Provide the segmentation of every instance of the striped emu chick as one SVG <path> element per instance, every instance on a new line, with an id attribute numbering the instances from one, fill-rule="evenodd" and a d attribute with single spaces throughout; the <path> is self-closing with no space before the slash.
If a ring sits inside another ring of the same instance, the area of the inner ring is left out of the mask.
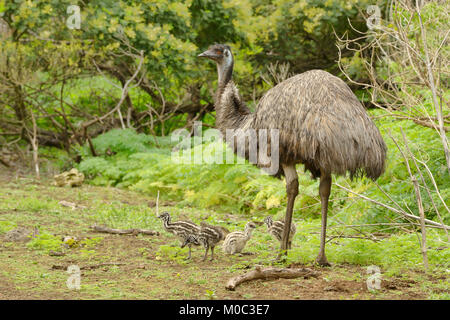
<path id="1" fill-rule="evenodd" d="M 257 227 L 255 223 L 251 222 L 248 222 L 245 227 L 244 232 L 240 231 L 236 231 L 228 234 L 226 237 L 222 246 L 223 251 L 228 254 L 241 253 L 245 246 L 247 242 L 251 237 L 253 230 Z"/>
<path id="2" fill-rule="evenodd" d="M 268 231 L 270 234 L 280 242 L 281 242 L 283 237 L 284 223 L 283 221 L 273 221 L 272 217 L 269 216 L 264 219 L 264 223 L 267 225 Z M 290 228 L 288 245 L 288 249 L 290 249 L 292 244 L 292 240 L 296 232 L 296 228 L 295 224 L 292 223 Z"/>
<path id="3" fill-rule="evenodd" d="M 226 236 L 229 232 L 228 230 L 222 227 L 218 226 L 213 226 L 203 222 L 202 221 L 200 233 L 187 238 L 184 245 L 193 244 L 193 245 L 202 244 L 205 248 L 205 253 L 202 261 L 206 260 L 209 248 L 211 250 L 211 257 L 210 261 L 214 260 L 214 248 L 220 241 L 224 240 Z"/>
<path id="4" fill-rule="evenodd" d="M 168 212 L 164 212 L 158 217 L 163 221 L 163 225 L 166 231 L 172 233 L 178 237 L 182 243 L 182 247 L 188 244 L 189 249 L 189 253 L 187 259 L 191 259 L 191 245 L 199 245 L 198 241 L 194 241 L 186 243 L 186 241 L 190 236 L 194 236 L 200 233 L 200 227 L 194 223 L 190 221 L 184 221 L 182 220 L 174 222 L 171 222 L 171 218 Z"/>

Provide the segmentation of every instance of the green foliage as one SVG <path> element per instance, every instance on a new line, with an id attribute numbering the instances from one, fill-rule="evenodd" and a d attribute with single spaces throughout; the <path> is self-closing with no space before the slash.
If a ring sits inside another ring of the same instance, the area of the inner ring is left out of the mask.
<path id="1" fill-rule="evenodd" d="M 405 234 L 395 234 L 386 239 L 376 242 L 364 239 L 339 239 L 339 245 L 333 246 L 333 249 L 327 251 L 327 258 L 335 263 L 348 263 L 361 265 L 365 266 L 370 265 L 376 265 L 395 273 L 405 268 L 414 268 L 422 265 L 423 260 L 417 235 L 413 233 Z M 299 241 L 299 237 L 304 239 L 299 242 L 288 255 L 288 261 L 295 262 L 307 263 L 313 261 L 317 254 L 317 250 L 319 246 L 319 237 L 309 234 L 309 228 L 313 227 L 310 223 L 304 222 L 295 237 Z M 442 244 L 440 232 L 429 229 L 427 233 L 428 257 L 432 266 L 438 268 L 448 268 L 450 259 L 450 249 L 448 248 L 441 250 Z"/>
<path id="2" fill-rule="evenodd" d="M 238 14 L 235 8 L 227 6 L 227 1 L 219 1 L 193 0 L 189 8 L 192 19 L 192 26 L 197 32 L 195 39 L 196 44 L 201 48 L 205 48 L 214 43 L 220 43 L 245 41 L 246 37 L 242 31 L 237 30 L 236 26 L 233 24 L 233 20 L 238 19 Z"/>
<path id="3" fill-rule="evenodd" d="M 214 290 L 206 290 L 205 293 L 205 297 L 211 300 L 216 299 L 217 297 Z"/>
<path id="4" fill-rule="evenodd" d="M 1 234 L 5 233 L 17 227 L 16 223 L 9 221 L 0 221 L 0 234 Z"/>
<path id="5" fill-rule="evenodd" d="M 137 150 L 133 141 L 139 140 L 141 135 L 129 131 L 124 135 L 120 135 L 115 131 L 105 139 L 101 136 L 93 141 L 95 146 L 112 146 L 107 142 L 111 136 L 115 144 L 124 151 L 111 157 L 102 157 L 88 158 L 80 163 L 79 169 L 89 177 L 93 179 L 92 183 L 100 185 L 111 185 L 128 188 L 152 194 L 156 194 L 159 189 L 163 198 L 181 200 L 185 204 L 197 205 L 201 207 L 214 207 L 237 208 L 237 210 L 245 211 L 249 210 L 249 204 L 253 202 L 255 207 L 263 207 L 267 199 L 274 196 L 270 191 L 274 190 L 276 184 L 281 185 L 281 181 L 272 179 L 267 176 L 259 176 L 259 170 L 248 164 L 237 165 L 217 164 L 178 164 L 172 157 L 169 149 L 147 147 L 146 152 L 131 153 L 130 150 Z M 218 143 L 195 146 L 191 151 L 194 152 L 196 148 L 206 156 Z M 131 147 L 121 147 L 130 141 Z M 267 189 L 258 190 L 263 185 L 267 185 Z M 164 138 L 157 138 L 161 145 Z M 275 197 L 281 197 L 280 193 L 275 193 Z M 144 149 L 143 144 L 138 144 L 142 149 Z M 260 196 L 256 196 L 261 191 Z"/>
<path id="6" fill-rule="evenodd" d="M 80 245 L 85 248 L 88 249 L 89 249 L 93 248 L 103 240 L 103 237 L 96 237 L 92 238 L 87 238 L 80 241 Z"/>
<path id="7" fill-rule="evenodd" d="M 66 226 L 70 226 L 71 234 L 84 234 L 92 223 L 104 224 L 118 228 L 145 228 L 162 232 L 160 237 L 139 236 L 131 248 L 127 237 L 114 240 L 114 248 L 107 244 L 96 247 L 101 238 L 85 239 L 77 249 L 66 249 L 68 261 L 76 261 L 81 267 L 107 262 L 125 260 L 136 266 L 142 282 L 135 282 L 130 288 L 130 282 L 137 279 L 135 274 L 130 274 L 127 268 L 116 266 L 93 270 L 98 274 L 111 273 L 115 280 L 108 279 L 98 284 L 95 277 L 94 284 L 82 280 L 82 294 L 99 294 L 100 287 L 106 291 L 97 297 L 109 298 L 128 297 L 139 289 L 143 293 L 131 297 L 148 298 L 148 281 L 152 280 L 156 285 L 152 294 L 155 299 L 170 295 L 166 285 L 168 277 L 177 283 L 178 294 L 186 290 L 184 298 L 194 297 L 201 299 L 214 292 L 219 298 L 223 297 L 220 290 L 229 273 L 245 273 L 251 265 L 272 265 L 280 244 L 268 234 L 265 225 L 256 228 L 245 250 L 256 255 L 242 257 L 224 255 L 219 246 L 215 250 L 216 261 L 209 268 L 203 268 L 196 263 L 202 258 L 204 251 L 202 247 L 192 247 L 193 261 L 185 261 L 188 249 L 181 249 L 179 240 L 164 231 L 160 219 L 155 218 L 155 208 L 148 208 L 147 201 L 152 197 L 125 190 L 84 186 L 79 190 L 53 187 L 41 182 L 30 185 L 28 179 L 13 180 L 0 184 L 0 210 L 2 217 L 0 228 L 11 228 L 17 225 L 32 225 L 51 226 L 53 234 L 67 234 Z M 397 233 L 376 242 L 366 239 L 334 238 L 327 243 L 327 257 L 334 264 L 333 271 L 325 277 L 331 281 L 346 279 L 364 284 L 368 276 L 366 272 L 368 266 L 373 264 L 381 268 L 382 280 L 411 280 L 416 292 L 433 299 L 448 298 L 446 272 L 449 268 L 450 249 L 445 248 L 446 237 L 441 230 L 427 229 L 427 244 L 430 269 L 426 274 L 422 270 L 419 237 L 413 233 Z M 39 292 L 57 292 L 68 278 L 64 272 L 48 272 L 48 262 L 59 258 L 49 257 L 46 253 L 50 250 L 60 251 L 62 243 L 59 238 L 41 230 L 41 235 L 28 244 L 2 243 L 2 272 L 18 287 Z M 158 210 L 170 211 L 175 221 L 188 218 L 197 223 L 205 220 L 209 223 L 226 227 L 231 231 L 242 230 L 247 221 L 262 222 L 262 217 L 257 211 L 251 216 L 219 212 L 195 207 L 182 206 L 162 201 Z M 279 265 L 286 266 L 292 263 L 303 263 L 310 266 L 316 257 L 319 247 L 320 219 L 300 216 L 298 210 L 293 220 L 297 225 L 297 233 L 293 241 L 293 248 L 289 252 L 287 262 Z M 44 211 L 14 210 L 22 200 L 31 194 L 42 202 L 53 203 L 48 194 L 54 195 L 58 192 L 57 196 L 72 202 L 81 202 L 88 210 L 69 210 L 55 221 Z M 352 235 L 352 228 L 335 229 L 336 219 L 359 213 L 352 207 L 337 213 L 334 205 L 327 235 Z M 392 297 L 393 290 L 381 290 L 379 297 Z M 23 254 L 18 246 L 36 250 L 35 254 Z M 360 203 L 353 198 L 344 201 Z M 366 185 L 353 185 L 353 190 Z M 123 293 L 110 293 L 113 289 Z M 366 234 L 372 229 L 362 229 Z M 408 293 L 412 293 L 411 288 L 406 288 Z M 347 181 L 339 181 L 342 185 Z"/>
<path id="8" fill-rule="evenodd" d="M 181 248 L 177 245 L 178 246 L 161 245 L 156 253 L 156 259 L 159 260 L 166 260 L 168 259 L 182 265 L 186 265 L 189 261 L 185 261 L 188 254 L 188 249 L 187 247 L 183 248 Z"/>
<path id="9" fill-rule="evenodd" d="M 121 202 L 117 201 L 113 201 L 107 204 L 99 202 L 96 211 L 96 219 L 103 224 L 115 228 L 126 228 L 124 229 L 133 228 L 153 228 L 155 224 L 160 228 L 160 222 L 153 211 L 145 204 L 137 206 L 125 205 Z"/>
<path id="10" fill-rule="evenodd" d="M 31 249 L 48 252 L 52 250 L 56 251 L 62 248 L 63 243 L 60 237 L 55 236 L 51 234 L 45 233 L 44 233 L 37 235 L 37 236 L 27 243 L 27 247 Z"/>
<path id="11" fill-rule="evenodd" d="M 16 0 L 1 2 L 2 17 L 14 33 L 0 42 L 0 71 L 9 75 L 0 80 L 0 97 L 12 109 L 5 117 L 20 121 L 24 115 L 29 126 L 29 110 L 36 114 L 38 127 L 60 134 L 63 127 L 73 129 L 89 115 L 98 116 L 113 107 L 119 98 L 118 90 L 98 76 L 97 66 L 114 78 L 113 82 L 120 85 L 119 76 L 127 78 L 136 63 L 135 59 L 122 53 L 131 47 L 145 54 L 144 66 L 147 71 L 146 84 L 130 90 L 130 97 L 136 112 L 148 111 L 148 104 L 160 112 L 162 104 L 159 100 L 161 93 L 166 102 L 179 103 L 185 93 L 193 89 L 200 106 L 212 100 L 210 84 L 216 77 L 212 64 L 198 65 L 197 54 L 214 42 L 230 43 L 235 54 L 235 71 L 238 82 L 242 84 L 241 91 L 248 101 L 261 95 L 267 88 L 259 76 L 270 62 L 290 62 L 292 72 L 302 72 L 308 69 L 317 68 L 337 71 L 334 32 L 341 35 L 349 30 L 348 20 L 360 30 L 366 27 L 359 11 L 371 3 L 367 0 L 330 0 L 326 1 L 312 0 L 293 1 L 229 0 L 216 1 L 196 0 L 173 1 L 97 0 L 79 3 L 81 11 L 81 30 L 69 29 L 66 24 L 68 17 L 67 9 L 74 1 Z M 181 114 L 167 121 L 164 128 L 157 122 L 152 130 L 162 135 L 185 124 L 186 115 Z M 149 88 L 155 83 L 162 92 Z M 45 112 L 39 107 L 45 105 Z"/>
<path id="12" fill-rule="evenodd" d="M 46 199 L 49 201 L 42 201 L 42 199 L 33 195 L 29 195 L 24 197 L 18 202 L 12 198 L 7 198 L 1 201 L 1 207 L 7 210 L 11 210 L 13 209 L 21 211 L 27 211 L 35 213 L 41 213 L 49 215 L 60 215 L 63 211 L 62 207 L 58 203 L 58 202 L 50 198 Z M 31 193 L 35 191 L 31 186 L 25 190 Z"/>
<path id="13" fill-rule="evenodd" d="M 144 152 L 148 150 L 148 146 L 151 136 L 147 136 L 142 134 L 135 134 L 134 130 L 130 129 L 120 130 L 122 129 L 114 129 L 103 135 L 99 136 L 94 139 L 95 148 L 97 153 L 104 154 L 108 151 L 116 153 L 121 152 L 128 154 L 139 152 Z"/>
<path id="14" fill-rule="evenodd" d="M 329 0 L 325 1 L 319 0 L 278 0 L 274 1 L 251 1 L 255 13 L 257 13 L 258 23 L 252 22 L 257 25 L 258 35 L 257 43 L 264 49 L 256 57 L 256 61 L 263 64 L 272 61 L 289 62 L 294 73 L 298 73 L 310 69 L 318 68 L 336 71 L 337 51 L 335 45 L 335 34 L 342 36 L 345 32 L 352 38 L 356 38 L 357 34 L 349 26 L 349 21 L 354 28 L 363 31 L 367 28 L 363 16 L 368 5 L 373 5 L 374 1 L 362 0 L 345 1 L 341 0 Z M 267 57 L 263 52 L 274 51 L 273 56 Z M 378 4 L 383 6 L 385 1 Z"/>

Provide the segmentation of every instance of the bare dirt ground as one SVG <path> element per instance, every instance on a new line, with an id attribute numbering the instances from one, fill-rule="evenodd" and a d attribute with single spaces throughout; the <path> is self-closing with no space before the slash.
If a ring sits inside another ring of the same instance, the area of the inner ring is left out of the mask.
<path id="1" fill-rule="evenodd" d="M 308 267 L 318 272 L 318 276 L 306 279 L 258 280 L 244 283 L 231 292 L 224 288 L 229 278 L 250 271 L 255 265 L 245 256 L 226 256 L 216 249 L 216 261 L 200 262 L 204 249 L 193 249 L 193 260 L 186 262 L 177 255 L 185 255 L 185 251 L 167 255 L 161 254 L 162 246 L 170 251 L 172 243 L 175 251 L 178 242 L 160 228 L 161 236 L 144 236 L 101 234 L 90 231 L 89 226 L 96 222 L 96 206 L 114 201 L 121 201 L 124 206 L 154 203 L 154 199 L 138 193 L 112 188 L 102 188 L 85 185 L 80 188 L 51 188 L 49 179 L 37 182 L 29 178 L 21 178 L 4 172 L 0 176 L 0 205 L 0 223 L 12 222 L 19 226 L 32 228 L 36 226 L 58 237 L 69 235 L 79 237 L 101 238 L 95 245 L 88 247 L 79 247 L 64 250 L 65 256 L 51 256 L 46 250 L 39 250 L 26 243 L 4 241 L 0 233 L 0 299 L 314 299 L 428 299 L 431 294 L 439 294 L 446 290 L 442 285 L 446 277 L 429 275 L 417 270 L 394 276 L 382 275 L 380 289 L 372 292 L 367 289 L 367 266 L 344 264 L 324 268 L 313 265 L 302 265 L 292 264 L 285 267 Z M 77 290 L 68 289 L 66 283 L 68 276 L 66 268 L 73 263 L 81 267 L 81 288 Z M 72 209 L 63 207 L 57 210 L 47 209 L 60 200 L 70 201 L 86 207 L 86 209 Z"/>

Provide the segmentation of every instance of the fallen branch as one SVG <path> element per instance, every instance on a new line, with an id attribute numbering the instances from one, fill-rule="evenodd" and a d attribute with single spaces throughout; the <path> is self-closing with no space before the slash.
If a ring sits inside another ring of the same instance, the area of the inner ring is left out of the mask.
<path id="1" fill-rule="evenodd" d="M 106 266 L 115 266 L 124 265 L 125 263 L 114 262 L 110 262 L 108 263 L 102 263 L 94 265 L 90 265 L 79 267 L 80 270 L 90 270 L 103 267 Z M 52 268 L 52 270 L 67 270 L 69 266 L 59 265 L 53 265 Z"/>
<path id="2" fill-rule="evenodd" d="M 261 269 L 261 266 L 256 266 L 255 269 L 243 275 L 237 276 L 232 278 L 227 281 L 226 289 L 230 290 L 234 290 L 239 285 L 244 282 L 261 279 L 267 280 L 270 279 L 286 278 L 288 279 L 302 277 L 306 278 L 313 277 L 317 277 L 319 273 L 308 268 L 275 268 L 271 267 L 263 269 Z"/>
<path id="3" fill-rule="evenodd" d="M 118 234 L 123 235 L 128 234 L 139 235 L 137 234 L 154 235 L 158 236 L 161 234 L 157 231 L 149 230 L 133 228 L 134 229 L 115 229 L 102 226 L 101 226 L 94 225 L 89 228 L 94 231 L 102 233 Z"/>
<path id="4" fill-rule="evenodd" d="M 65 252 L 61 252 L 50 250 L 49 253 L 50 256 L 65 256 L 66 254 Z"/>

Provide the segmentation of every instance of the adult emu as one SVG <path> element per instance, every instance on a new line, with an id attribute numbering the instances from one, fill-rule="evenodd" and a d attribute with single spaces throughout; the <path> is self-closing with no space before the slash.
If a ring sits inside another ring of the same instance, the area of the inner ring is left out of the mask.
<path id="1" fill-rule="evenodd" d="M 248 129 L 279 129 L 279 163 L 281 167 L 275 175 L 286 177 L 287 205 L 281 252 L 285 253 L 288 247 L 289 235 L 295 198 L 298 194 L 298 176 L 295 165 L 301 162 L 314 178 L 320 178 L 319 192 L 321 200 L 322 221 L 320 250 L 316 262 L 321 265 L 329 265 L 325 253 L 325 248 L 328 202 L 332 181 L 331 174 L 344 175 L 349 172 L 351 178 L 364 175 L 374 180 L 378 178 L 384 171 L 386 152 L 386 146 L 378 129 L 370 119 L 362 105 L 344 81 L 323 70 L 311 70 L 294 76 L 280 83 L 266 92 L 259 102 L 252 114 L 243 101 L 232 79 L 234 61 L 231 49 L 228 45 L 216 44 L 198 56 L 211 59 L 216 62 L 218 73 L 218 87 L 215 97 L 216 124 L 223 134 L 228 129 L 244 129 L 240 133 Z"/>

